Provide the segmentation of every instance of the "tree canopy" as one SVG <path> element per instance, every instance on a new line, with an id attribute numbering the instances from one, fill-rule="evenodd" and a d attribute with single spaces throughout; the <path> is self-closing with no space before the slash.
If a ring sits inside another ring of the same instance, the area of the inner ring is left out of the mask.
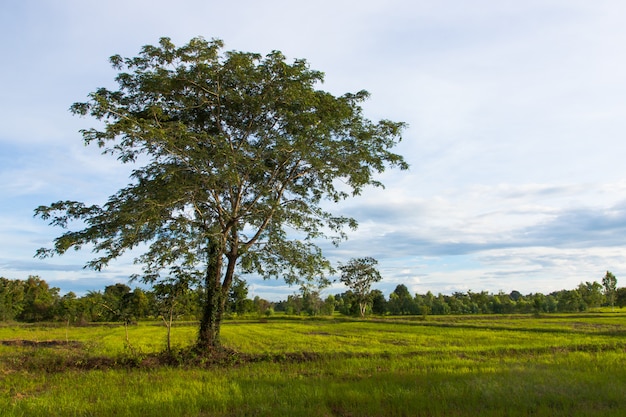
<path id="1" fill-rule="evenodd" d="M 602 280 L 602 284 L 604 288 L 606 298 L 612 308 L 614 306 L 616 294 L 617 279 L 614 274 L 609 271 L 608 270 Z"/>
<path id="2" fill-rule="evenodd" d="M 360 317 L 364 317 L 368 304 L 371 300 L 371 284 L 381 281 L 382 277 L 376 267 L 378 261 L 371 257 L 365 257 L 363 258 L 353 258 L 347 264 L 338 266 L 341 273 L 340 281 L 353 291 L 359 306 Z"/>
<path id="3" fill-rule="evenodd" d="M 123 163 L 135 163 L 131 184 L 119 190 L 102 205 L 89 205 L 75 201 L 61 201 L 36 208 L 35 214 L 67 230 L 55 239 L 53 247 L 40 249 L 37 253 L 41 258 L 90 245 L 96 255 L 86 266 L 99 270 L 129 250 L 140 247 L 143 251 L 135 259 L 144 269 L 134 277 L 148 283 L 175 280 L 203 284 L 205 293 L 204 315 L 200 326 L 199 345 L 210 348 L 219 347 L 219 328 L 224 306 L 236 269 L 266 277 L 282 277 L 289 283 L 323 278 L 331 266 L 316 243 L 318 238 L 330 238 L 335 243 L 345 238 L 345 228 L 358 225 L 354 218 L 334 215 L 324 208 L 324 201 L 337 202 L 360 193 L 367 186 L 383 186 L 374 176 L 389 167 L 408 168 L 405 160 L 390 150 L 400 141 L 404 123 L 384 120 L 375 123 L 363 117 L 360 103 L 369 97 L 366 90 L 337 96 L 319 89 L 324 73 L 311 69 L 304 59 L 289 61 L 277 50 L 267 55 L 236 51 L 222 52 L 223 41 L 197 38 L 178 48 L 167 38 L 162 38 L 157 46 L 144 46 L 137 57 L 123 58 L 117 54 L 110 59 L 117 72 L 118 90 L 100 88 L 89 95 L 89 100 L 72 105 L 72 113 L 97 119 L 99 127 L 81 130 L 85 144 L 95 144 Z"/>

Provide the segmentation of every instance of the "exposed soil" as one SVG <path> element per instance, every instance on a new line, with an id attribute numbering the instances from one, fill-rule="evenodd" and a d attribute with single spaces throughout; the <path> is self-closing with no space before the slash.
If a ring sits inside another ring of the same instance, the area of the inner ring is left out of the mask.
<path id="1" fill-rule="evenodd" d="M 9 346 L 20 346 L 43 347 L 80 347 L 83 345 L 82 342 L 76 341 L 66 341 L 54 340 L 40 341 L 28 340 L 17 339 L 13 340 L 0 340 L 0 345 Z"/>
<path id="2" fill-rule="evenodd" d="M 16 339 L 14 340 L 0 340 L 0 345 L 25 348 L 4 354 L 0 366 L 0 371 L 5 372 L 23 371 L 30 372 L 43 372 L 54 373 L 74 370 L 117 369 L 129 368 L 142 369 L 154 368 L 162 366 L 171 367 L 184 367 L 204 368 L 241 366 L 248 363 L 263 362 L 284 362 L 299 363 L 315 361 L 321 359 L 322 355 L 312 352 L 299 352 L 270 355 L 248 354 L 238 352 L 224 348 L 212 351 L 200 351 L 195 347 L 164 352 L 146 354 L 132 351 L 114 357 L 106 356 L 93 356 L 82 350 L 83 343 L 78 341 L 49 340 L 39 341 Z M 44 354 L 33 354 L 41 349 L 47 349 Z"/>

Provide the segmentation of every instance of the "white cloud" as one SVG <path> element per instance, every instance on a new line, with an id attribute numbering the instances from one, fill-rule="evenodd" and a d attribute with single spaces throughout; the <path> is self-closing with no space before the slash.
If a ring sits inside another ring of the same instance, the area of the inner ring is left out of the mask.
<path id="1" fill-rule="evenodd" d="M 93 126 L 93 120 L 73 117 L 66 109 L 98 87 L 115 85 L 107 59 L 111 54 L 135 55 L 141 46 L 169 35 L 178 45 L 197 35 L 223 38 L 228 49 L 268 52 L 277 48 L 293 58 L 308 58 L 312 67 L 327 72 L 325 88 L 337 94 L 365 88 L 373 94 L 365 107 L 367 117 L 407 121 L 411 125 L 398 149 L 412 165 L 411 171 L 384 173 L 385 190 L 368 190 L 363 196 L 335 207 L 338 212 L 356 217 L 362 225 L 342 247 L 327 249 L 333 261 L 367 255 L 379 257 L 386 291 L 403 282 L 413 291 L 453 291 L 457 289 L 529 291 L 566 288 L 605 270 L 624 271 L 624 254 L 620 247 L 625 225 L 626 166 L 623 161 L 626 101 L 626 29 L 622 22 L 626 4 L 619 1 L 534 0 L 523 2 L 482 1 L 329 1 L 301 3 L 280 0 L 231 2 L 179 1 L 88 2 L 68 0 L 53 5 L 27 0 L 1 7 L 0 32 L 7 40 L 0 49 L 8 64 L 0 68 L 0 110 L 4 116 L 0 132 L 0 231 L 4 238 L 0 275 L 25 273 L 35 249 L 59 233 L 31 216 L 37 205 L 68 198 L 99 203 L 128 182 L 129 167 L 120 167 L 114 158 L 100 156 L 98 148 L 84 148 L 78 129 Z M 90 253 L 72 254 L 41 267 L 42 276 L 76 285 L 92 273 L 74 270 Z M 125 263 L 98 276 L 112 281 L 132 272 L 133 265 Z M 284 294 L 293 290 L 255 281 L 254 292 Z"/>

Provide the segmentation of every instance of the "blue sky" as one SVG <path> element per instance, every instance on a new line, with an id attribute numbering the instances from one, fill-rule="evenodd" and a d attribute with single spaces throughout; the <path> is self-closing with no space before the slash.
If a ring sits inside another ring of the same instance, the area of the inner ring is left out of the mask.
<path id="1" fill-rule="evenodd" d="M 90 251 L 44 260 L 32 258 L 37 248 L 48 245 L 59 232 L 32 216 L 36 206 L 67 198 L 98 204 L 128 182 L 128 168 L 84 145 L 77 130 L 93 126 L 95 121 L 71 116 L 68 107 L 102 85 L 112 87 L 115 74 L 107 62 L 110 55 L 134 56 L 144 44 L 154 44 L 164 35 L 181 45 L 194 36 L 224 39 L 227 49 L 266 53 L 280 49 L 289 59 L 302 58 L 327 75 L 323 88 L 335 94 L 368 89 L 372 98 L 363 106 L 369 119 L 388 118 L 410 124 L 398 149 L 412 166 L 408 172 L 387 172 L 381 178 L 387 189 L 373 189 L 332 209 L 357 218 L 361 226 L 338 248 L 328 247 L 327 255 L 335 262 L 344 262 L 352 257 L 374 256 L 384 279 L 378 287 L 387 293 L 401 282 L 415 292 L 491 291 L 549 292 L 577 286 L 580 282 L 598 280 L 610 269 L 619 279 L 626 273 L 626 39 L 626 3 L 619 0 L 581 1 L 574 0 L 482 1 L 445 0 L 327 1 L 166 1 L 8 0 L 0 4 L 1 65 L 0 70 L 0 276 L 21 280 L 34 273 L 64 291 L 97 290 L 115 282 L 124 282 L 136 269 L 128 257 L 99 272 L 82 269 Z M 251 279 L 251 294 L 276 300 L 296 291 L 280 282 Z M 325 293 L 344 291 L 338 284 Z"/>

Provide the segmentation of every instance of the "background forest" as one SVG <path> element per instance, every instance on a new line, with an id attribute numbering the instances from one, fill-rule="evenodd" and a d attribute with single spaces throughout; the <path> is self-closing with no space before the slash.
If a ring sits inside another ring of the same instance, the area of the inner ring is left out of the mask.
<path id="1" fill-rule="evenodd" d="M 90 291 L 80 297 L 71 291 L 61 296 L 59 288 L 49 286 L 46 281 L 37 276 L 31 276 L 26 280 L 14 280 L 0 277 L 0 320 L 27 322 L 57 321 L 69 324 L 83 324 L 91 322 L 122 322 L 129 323 L 146 319 L 162 319 L 167 323 L 173 320 L 196 320 L 200 317 L 203 293 L 202 288 L 171 287 L 166 284 L 147 290 L 119 283 L 105 287 L 103 291 Z M 533 293 L 524 295 L 517 291 L 509 293 L 468 292 L 456 292 L 450 295 L 428 293 L 424 294 L 411 294 L 407 286 L 401 284 L 387 297 L 379 290 L 375 289 L 370 292 L 367 314 L 379 315 L 509 314 L 582 312 L 592 308 L 604 306 L 626 307 L 626 287 L 616 288 L 614 293 L 608 292 L 602 284 L 595 281 L 580 283 L 577 288 L 553 292 L 549 294 Z M 359 306 L 356 295 L 351 291 L 323 297 L 320 290 L 304 287 L 285 300 L 273 302 L 258 297 L 248 298 L 248 287 L 246 282 L 237 278 L 229 293 L 226 310 L 227 318 L 238 318 L 250 316 L 269 316 L 276 313 L 292 315 L 327 316 L 335 314 L 354 316 L 359 315 Z"/>

